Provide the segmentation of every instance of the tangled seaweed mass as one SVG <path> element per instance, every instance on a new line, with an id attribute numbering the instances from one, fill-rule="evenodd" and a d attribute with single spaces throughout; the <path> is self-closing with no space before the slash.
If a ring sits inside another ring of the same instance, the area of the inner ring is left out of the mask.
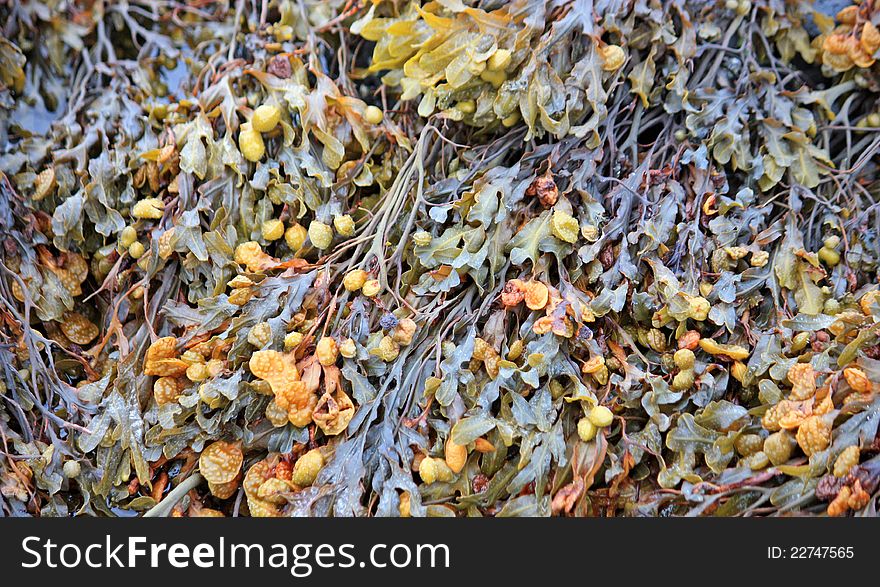
<path id="1" fill-rule="evenodd" d="M 218 0 L 0 1 L 0 443 L 0 516 L 447 516 L 876 515 L 880 477 L 880 185 L 876 176 L 880 144 L 880 0 L 862 0 L 828 16 L 805 2 L 774 0 L 484 0 Z"/>

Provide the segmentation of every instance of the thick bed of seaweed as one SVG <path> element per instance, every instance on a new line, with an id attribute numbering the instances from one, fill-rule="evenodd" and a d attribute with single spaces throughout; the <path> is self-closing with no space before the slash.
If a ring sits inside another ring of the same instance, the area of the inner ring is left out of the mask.
<path id="1" fill-rule="evenodd" d="M 829 17 L 803 2 L 647 0 L 462 1 L 244 0 L 10 1 L 0 7 L 0 516 L 425 516 L 875 515 L 880 477 L 880 372 L 878 266 L 880 239 L 878 65 L 880 2 L 864 0 Z"/>

